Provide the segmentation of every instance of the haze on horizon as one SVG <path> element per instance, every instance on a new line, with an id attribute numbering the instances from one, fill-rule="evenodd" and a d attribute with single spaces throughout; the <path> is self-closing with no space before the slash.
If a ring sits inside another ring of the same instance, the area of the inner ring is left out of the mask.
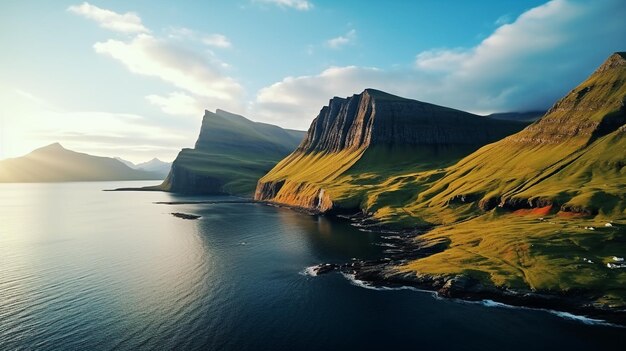
<path id="1" fill-rule="evenodd" d="M 182 147 L 193 146 L 204 110 L 224 109 L 260 121 L 304 131 L 322 106 L 333 96 L 349 96 L 369 87 L 410 98 L 479 113 L 543 110 L 590 74 L 610 53 L 626 49 L 626 4 L 621 0 L 484 1 L 479 4 L 463 1 L 380 2 L 366 6 L 357 1 L 287 0 L 244 0 L 207 4 L 176 4 L 163 1 L 141 2 L 109 1 L 58 1 L 52 2 L 8 0 L 0 4 L 3 55 L 0 59 L 0 159 L 19 156 L 57 140 L 69 149 L 104 156 L 118 156 L 137 163 L 156 157 L 170 162 Z"/>

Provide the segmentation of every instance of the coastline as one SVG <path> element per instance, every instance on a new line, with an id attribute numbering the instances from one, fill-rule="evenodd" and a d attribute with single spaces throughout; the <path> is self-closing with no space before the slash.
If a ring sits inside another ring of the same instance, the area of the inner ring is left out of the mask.
<path id="1" fill-rule="evenodd" d="M 552 291 L 536 291 L 498 287 L 465 274 L 422 274 L 415 272 L 401 272 L 397 267 L 409 261 L 438 253 L 445 249 L 445 245 L 422 246 L 416 238 L 424 231 L 406 230 L 395 230 L 380 224 L 369 223 L 365 226 L 361 224 L 362 219 L 356 219 L 363 216 L 335 216 L 333 217 L 351 221 L 352 225 L 363 231 L 371 231 L 386 235 L 385 239 L 390 242 L 386 257 L 375 261 L 360 260 L 338 265 L 323 263 L 315 267 L 306 268 L 316 276 L 333 272 L 340 273 L 357 285 L 362 287 L 383 290 L 410 289 L 431 293 L 440 298 L 445 298 L 474 303 L 488 301 L 510 307 L 542 310 L 557 314 L 571 315 L 572 319 L 588 319 L 597 323 L 594 323 L 626 328 L 626 309 L 619 309 L 593 303 L 591 298 L 599 293 L 591 290 L 581 290 L 568 292 Z"/>
<path id="2" fill-rule="evenodd" d="M 429 256 L 445 250 L 445 244 L 424 246 L 416 239 L 421 234 L 433 228 L 401 229 L 391 228 L 375 221 L 360 212 L 352 215 L 327 213 L 286 205 L 259 201 L 267 205 L 288 208 L 304 214 L 329 216 L 347 222 L 361 231 L 378 233 L 384 236 L 386 242 L 385 257 L 375 261 L 358 260 L 342 264 L 323 263 L 305 269 L 305 274 L 316 276 L 334 272 L 340 273 L 354 284 L 361 287 L 382 290 L 410 289 L 430 293 L 439 298 L 446 298 L 471 303 L 481 303 L 486 301 L 514 308 L 525 308 L 546 311 L 572 319 L 591 321 L 595 324 L 626 328 L 626 309 L 619 309 L 595 303 L 590 298 L 599 294 L 591 290 L 580 290 L 568 292 L 552 291 L 536 291 L 498 287 L 464 274 L 448 274 L 434 275 L 400 271 L 396 268 L 412 260 Z"/>
<path id="3" fill-rule="evenodd" d="M 184 204 L 249 203 L 256 203 L 279 208 L 286 208 L 304 214 L 314 216 L 329 216 L 341 221 L 347 221 L 361 231 L 380 233 L 388 241 L 385 258 L 373 261 L 359 260 L 341 264 L 332 264 L 322 263 L 314 267 L 307 268 L 307 274 L 314 276 L 335 272 L 342 274 L 348 279 L 363 287 L 383 290 L 394 289 L 413 289 L 434 294 L 437 298 L 445 298 L 474 303 L 480 303 L 486 301 L 517 308 L 527 308 L 548 311 L 555 314 L 564 313 L 579 318 L 586 318 L 600 324 L 622 327 L 626 327 L 626 309 L 618 309 L 593 303 L 590 297 L 598 295 L 595 291 L 572 291 L 567 293 L 556 291 L 538 291 L 504 288 L 495 286 L 464 274 L 434 275 L 399 271 L 397 267 L 411 260 L 435 254 L 445 249 L 445 245 L 423 246 L 415 238 L 431 228 L 396 229 L 381 224 L 354 209 L 327 213 L 310 209 L 244 197 L 240 200 L 227 200 L 154 202 L 157 204 L 173 205 Z M 144 188 L 132 190 L 146 191 Z M 124 189 L 118 191 L 131 191 Z"/>

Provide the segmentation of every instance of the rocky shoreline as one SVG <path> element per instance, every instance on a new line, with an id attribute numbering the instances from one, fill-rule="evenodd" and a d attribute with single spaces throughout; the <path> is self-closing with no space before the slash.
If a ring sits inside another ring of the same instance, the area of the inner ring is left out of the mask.
<path id="1" fill-rule="evenodd" d="M 464 274 L 444 275 L 416 274 L 412 272 L 398 272 L 397 267 L 410 261 L 443 251 L 447 247 L 446 242 L 435 245 L 424 245 L 414 238 L 431 228 L 395 229 L 381 224 L 363 213 L 348 209 L 327 213 L 300 207 L 264 201 L 242 198 L 241 200 L 161 202 L 155 204 L 176 205 L 185 204 L 242 203 L 257 203 L 279 208 L 285 208 L 301 213 L 314 216 L 321 215 L 329 216 L 345 221 L 362 231 L 379 233 L 386 236 L 385 258 L 373 261 L 357 260 L 343 264 L 323 263 L 308 269 L 308 273 L 315 276 L 335 272 L 350 276 L 372 288 L 391 289 L 412 288 L 433 292 L 439 297 L 471 301 L 482 301 L 489 300 L 511 306 L 571 313 L 580 316 L 620 326 L 626 327 L 626 310 L 592 303 L 597 294 L 592 291 L 573 291 L 566 294 L 558 291 L 544 291 L 516 290 L 494 286 Z"/>
<path id="2" fill-rule="evenodd" d="M 309 273 L 315 276 L 334 272 L 338 272 L 350 277 L 368 287 L 382 289 L 394 289 L 411 288 L 433 292 L 439 297 L 469 301 L 492 301 L 510 306 L 568 313 L 598 322 L 617 326 L 626 327 L 626 309 L 617 309 L 613 307 L 594 303 L 593 299 L 598 297 L 598 293 L 590 290 L 571 291 L 566 293 L 557 291 L 536 291 L 504 288 L 495 286 L 464 274 L 436 275 L 397 271 L 397 267 L 410 261 L 440 252 L 445 249 L 446 244 L 424 246 L 414 238 L 424 231 L 410 230 L 395 230 L 376 223 L 362 214 L 352 215 L 335 215 L 335 217 L 350 221 L 361 230 L 378 232 L 386 235 L 386 243 L 390 248 L 384 251 L 386 257 L 375 261 L 357 260 L 343 264 L 324 263 L 308 269 Z"/>

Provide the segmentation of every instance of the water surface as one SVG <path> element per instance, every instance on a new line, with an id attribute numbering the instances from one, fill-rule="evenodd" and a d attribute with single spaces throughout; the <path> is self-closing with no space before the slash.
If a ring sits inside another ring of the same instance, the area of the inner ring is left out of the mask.
<path id="1" fill-rule="evenodd" d="M 385 240 L 379 234 L 360 232 L 346 223 L 257 204 L 207 204 L 159 205 L 152 202 L 220 199 L 213 197 L 185 197 L 156 192 L 103 192 L 102 189 L 154 184 L 150 182 L 92 182 L 52 184 L 0 184 L 0 350 L 115 350 L 160 349 L 221 350 L 271 349 L 288 350 L 413 348 L 418 349 L 499 349 L 516 350 L 543 349 L 591 350 L 622 345 L 626 329 L 586 324 L 562 318 L 548 312 L 486 306 L 434 298 L 431 294 L 409 291 L 377 291 L 355 286 L 338 273 L 314 277 L 301 274 L 306 267 L 323 262 L 346 262 L 352 259 L 377 258 L 383 254 Z M 202 215 L 198 221 L 173 217 L 171 211 Z"/>

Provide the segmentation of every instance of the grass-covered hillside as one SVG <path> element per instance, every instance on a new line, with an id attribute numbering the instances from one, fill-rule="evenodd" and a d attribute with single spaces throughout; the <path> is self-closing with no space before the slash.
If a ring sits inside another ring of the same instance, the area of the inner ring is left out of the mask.
<path id="1" fill-rule="evenodd" d="M 403 98 L 372 89 L 368 89 L 347 99 L 335 98 L 321 110 L 298 149 L 282 161 L 260 180 L 255 197 L 260 200 L 270 201 L 324 212 L 333 209 L 363 209 L 369 211 L 375 208 L 393 204 L 399 205 L 410 201 L 417 188 L 410 182 L 417 177 L 429 178 L 484 145 L 521 130 L 526 124 L 518 122 L 494 120 L 453 109 Z M 408 188 L 404 188 L 404 182 L 411 183 Z M 384 197 L 375 195 L 384 192 Z"/>
<path id="2" fill-rule="evenodd" d="M 396 271 L 446 276 L 462 274 L 472 276 L 496 286 L 584 296 L 592 303 L 620 308 L 626 308 L 626 267 L 621 267 L 620 259 L 626 255 L 626 54 L 616 53 L 585 81 L 553 106 L 544 117 L 524 130 L 501 141 L 484 147 L 449 168 L 436 179 L 423 182 L 423 190 L 418 192 L 412 201 L 401 206 L 391 206 L 375 214 L 380 221 L 405 225 L 423 224 L 436 225 L 434 229 L 416 238 L 421 246 L 441 245 L 442 251 L 433 255 L 401 264 Z"/>
<path id="3" fill-rule="evenodd" d="M 280 160 L 294 150 L 304 135 L 304 132 L 283 129 L 273 125 L 251 121 L 241 116 L 218 109 L 215 113 L 205 111 L 199 136 L 194 149 L 183 149 L 173 163 L 171 171 L 159 189 L 174 192 L 198 194 L 232 194 L 249 196 L 253 194 L 258 179 L 269 170 Z"/>

